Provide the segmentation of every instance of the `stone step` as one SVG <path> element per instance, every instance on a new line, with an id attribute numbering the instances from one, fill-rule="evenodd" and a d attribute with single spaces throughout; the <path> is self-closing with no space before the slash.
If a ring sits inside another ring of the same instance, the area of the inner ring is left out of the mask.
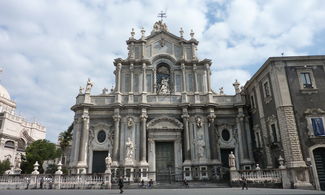
<path id="1" fill-rule="evenodd" d="M 189 184 L 188 188 L 224 188 L 230 187 L 228 183 L 221 183 L 203 182 L 189 182 Z M 184 182 L 174 182 L 170 184 L 168 183 L 161 182 L 157 182 L 150 188 L 157 189 L 174 189 L 187 188 L 183 183 Z M 146 184 L 145 187 L 141 187 L 139 183 L 129 183 L 131 184 L 125 183 L 124 186 L 125 189 L 149 189 L 149 188 Z M 117 189 L 118 188 L 117 184 L 113 184 L 112 187 L 113 189 Z"/>

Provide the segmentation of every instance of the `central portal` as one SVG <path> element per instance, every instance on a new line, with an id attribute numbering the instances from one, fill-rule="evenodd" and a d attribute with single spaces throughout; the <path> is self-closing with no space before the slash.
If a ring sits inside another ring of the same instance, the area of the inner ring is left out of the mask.
<path id="1" fill-rule="evenodd" d="M 174 152 L 174 142 L 156 142 L 155 146 L 156 148 L 156 167 L 157 177 L 157 181 L 165 181 L 174 180 L 175 163 Z"/>

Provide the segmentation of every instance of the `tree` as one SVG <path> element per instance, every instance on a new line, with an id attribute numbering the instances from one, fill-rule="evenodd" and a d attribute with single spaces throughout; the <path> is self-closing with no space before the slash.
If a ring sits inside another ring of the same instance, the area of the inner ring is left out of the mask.
<path id="1" fill-rule="evenodd" d="M 72 123 L 67 130 L 60 133 L 59 136 L 59 144 L 62 151 L 64 153 L 65 151 L 69 145 L 72 139 L 72 133 L 73 127 L 73 123 Z"/>
<path id="2" fill-rule="evenodd" d="M 0 162 L 0 176 L 2 173 L 3 175 L 5 171 L 10 169 L 10 163 L 8 159 L 5 160 L 1 161 Z"/>
<path id="3" fill-rule="evenodd" d="M 61 153 L 59 149 L 57 149 L 55 144 L 50 142 L 50 141 L 43 139 L 45 140 L 38 140 L 29 145 L 26 149 L 26 155 L 24 161 L 23 159 L 22 168 L 22 172 L 25 173 L 31 173 L 33 170 L 33 166 L 36 161 L 38 161 L 39 165 L 39 170 L 42 174 L 43 170 L 42 165 L 45 160 L 52 160 L 56 158 L 60 157 Z"/>

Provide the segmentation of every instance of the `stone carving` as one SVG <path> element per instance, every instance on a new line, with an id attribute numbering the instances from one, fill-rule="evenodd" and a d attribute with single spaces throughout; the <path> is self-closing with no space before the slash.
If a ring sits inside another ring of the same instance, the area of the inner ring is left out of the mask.
<path id="1" fill-rule="evenodd" d="M 153 26 L 153 31 L 152 32 L 167 31 L 168 31 L 167 25 L 161 21 L 156 22 Z"/>
<path id="2" fill-rule="evenodd" d="M 15 159 L 15 165 L 14 165 L 16 169 L 20 169 L 21 163 L 21 154 L 19 153 L 17 153 Z"/>
<path id="3" fill-rule="evenodd" d="M 109 170 L 111 168 L 112 160 L 110 153 L 107 154 L 109 155 L 105 158 L 106 170 Z"/>
<path id="4" fill-rule="evenodd" d="M 159 91 L 159 94 L 169 94 L 170 92 L 169 83 L 169 79 L 167 78 L 162 78 Z"/>
<path id="5" fill-rule="evenodd" d="M 85 89 L 80 86 L 79 90 L 79 94 L 83 94 L 83 89 Z"/>
<path id="6" fill-rule="evenodd" d="M 220 88 L 219 89 L 219 94 L 221 95 L 225 95 L 224 92 L 224 88 L 222 87 Z"/>
<path id="7" fill-rule="evenodd" d="M 102 94 L 107 94 L 108 93 L 108 89 L 106 88 L 105 87 L 102 91 Z"/>
<path id="8" fill-rule="evenodd" d="M 202 119 L 199 117 L 197 117 L 196 120 L 196 124 L 198 128 L 201 128 L 202 126 Z"/>
<path id="9" fill-rule="evenodd" d="M 228 157 L 228 161 L 230 169 L 231 170 L 236 170 L 235 158 L 235 154 L 234 156 L 233 152 L 232 150 Z"/>
<path id="10" fill-rule="evenodd" d="M 129 136 L 127 143 L 126 141 L 126 159 L 128 160 L 132 160 L 133 154 L 134 145 L 131 139 L 130 138 Z"/>
<path id="11" fill-rule="evenodd" d="M 203 135 L 202 135 L 197 139 L 197 143 L 198 155 L 199 159 L 200 159 L 204 158 L 205 144 L 205 142 L 203 138 Z"/>
<path id="12" fill-rule="evenodd" d="M 85 93 L 90 93 L 93 86 L 93 82 L 88 78 L 87 84 L 86 87 Z"/>
<path id="13" fill-rule="evenodd" d="M 133 126 L 134 122 L 132 118 L 133 117 L 129 117 L 127 121 L 127 125 L 129 129 L 130 128 Z"/>
<path id="14" fill-rule="evenodd" d="M 160 129 L 164 128 L 165 129 L 169 129 L 182 130 L 183 128 L 183 123 L 182 123 L 176 119 L 171 117 L 163 116 L 161 117 L 159 117 L 152 120 L 147 123 L 147 128 L 148 130 L 155 129 Z"/>

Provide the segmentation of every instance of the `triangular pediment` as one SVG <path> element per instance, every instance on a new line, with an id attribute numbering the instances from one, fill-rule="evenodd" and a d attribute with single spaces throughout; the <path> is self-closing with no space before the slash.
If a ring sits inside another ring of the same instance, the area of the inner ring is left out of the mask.
<path id="1" fill-rule="evenodd" d="M 178 120 L 174 118 L 165 116 L 166 117 L 162 117 L 156 118 L 154 119 L 149 122 L 148 121 L 147 128 L 148 130 L 153 129 L 170 129 L 179 130 L 183 129 L 183 124 Z"/>

